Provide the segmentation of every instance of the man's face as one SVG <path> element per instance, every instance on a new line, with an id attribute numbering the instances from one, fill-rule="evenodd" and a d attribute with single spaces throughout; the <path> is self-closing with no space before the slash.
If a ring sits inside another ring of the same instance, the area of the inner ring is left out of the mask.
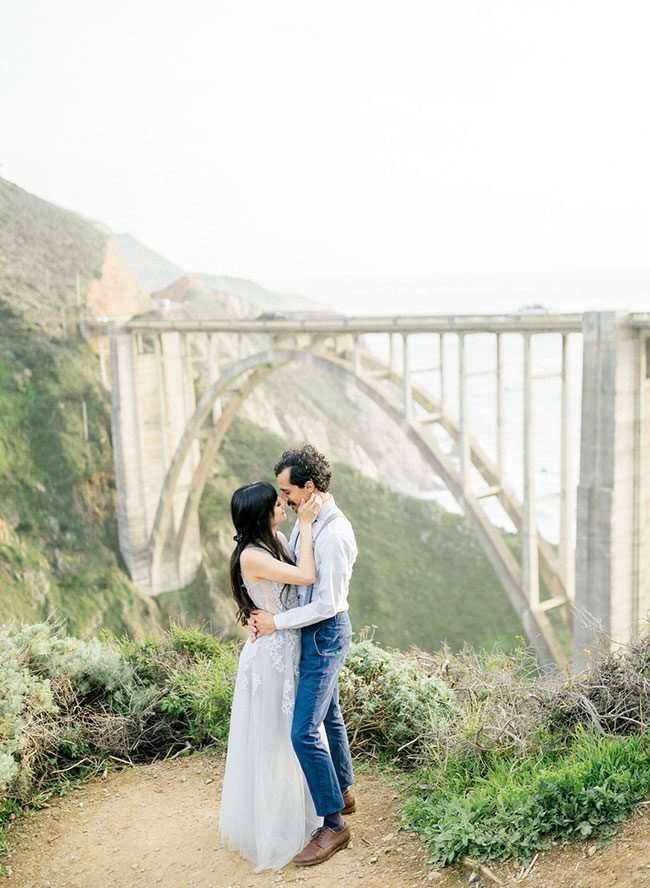
<path id="1" fill-rule="evenodd" d="M 290 477 L 291 473 L 290 467 L 286 467 L 277 477 L 277 481 L 280 492 L 280 498 L 295 511 L 304 501 L 308 500 L 315 491 L 315 486 L 311 480 L 307 481 L 304 487 L 300 487 L 291 483 Z"/>

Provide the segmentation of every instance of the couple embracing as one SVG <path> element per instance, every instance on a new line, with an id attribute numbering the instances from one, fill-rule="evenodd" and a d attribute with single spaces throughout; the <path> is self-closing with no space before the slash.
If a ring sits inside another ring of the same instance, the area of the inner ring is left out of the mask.
<path id="1" fill-rule="evenodd" d="M 346 729 L 339 704 L 338 677 L 349 649 L 352 633 L 348 612 L 348 589 L 357 551 L 354 531 L 329 492 L 331 470 L 327 459 L 308 444 L 300 449 L 286 451 L 274 469 L 280 493 L 267 482 L 254 482 L 236 490 L 231 501 L 236 547 L 231 558 L 231 583 L 240 621 L 249 627 L 250 636 L 242 649 L 234 692 L 220 814 L 220 834 L 225 843 L 253 862 L 257 871 L 280 868 L 290 861 L 301 866 L 317 865 L 348 845 L 351 831 L 342 817 L 355 811 L 353 770 Z M 278 528 L 286 520 L 285 503 L 298 515 L 289 541 Z"/>

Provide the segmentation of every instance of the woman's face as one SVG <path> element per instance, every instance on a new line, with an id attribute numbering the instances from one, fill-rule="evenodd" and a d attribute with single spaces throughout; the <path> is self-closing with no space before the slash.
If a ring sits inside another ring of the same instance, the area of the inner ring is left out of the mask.
<path id="1" fill-rule="evenodd" d="M 281 524 L 287 519 L 287 514 L 282 500 L 278 497 L 276 504 L 274 508 L 272 520 L 272 528 L 277 528 Z"/>

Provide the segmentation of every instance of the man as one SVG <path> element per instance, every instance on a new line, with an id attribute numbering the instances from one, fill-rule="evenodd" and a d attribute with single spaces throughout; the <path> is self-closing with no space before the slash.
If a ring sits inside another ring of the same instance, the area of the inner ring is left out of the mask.
<path id="1" fill-rule="evenodd" d="M 315 559 L 317 579 L 313 586 L 299 588 L 300 606 L 274 615 L 260 610 L 253 611 L 250 622 L 255 635 L 267 635 L 279 629 L 298 628 L 302 629 L 300 670 L 293 715 L 292 743 L 306 778 L 318 815 L 324 816 L 324 824 L 292 862 L 304 866 L 319 864 L 348 845 L 351 831 L 341 815 L 354 813 L 356 805 L 351 788 L 354 776 L 347 734 L 339 703 L 338 677 L 350 647 L 352 632 L 348 611 L 349 582 L 358 551 L 352 525 L 338 508 L 329 490 L 331 470 L 327 459 L 309 444 L 299 449 L 286 451 L 275 467 L 281 497 L 294 511 L 314 494 L 321 495 L 322 506 L 313 526 Z M 289 540 L 294 556 L 298 548 L 299 530 L 297 522 Z M 319 728 L 323 723 L 330 749 L 322 741 Z"/>

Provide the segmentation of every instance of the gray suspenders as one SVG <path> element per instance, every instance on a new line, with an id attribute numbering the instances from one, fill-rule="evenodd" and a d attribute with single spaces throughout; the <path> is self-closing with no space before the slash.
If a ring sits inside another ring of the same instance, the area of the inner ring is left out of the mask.
<path id="1" fill-rule="evenodd" d="M 335 520 L 340 517 L 342 517 L 342 513 L 337 510 L 327 517 L 322 523 L 318 525 L 313 535 L 313 544 L 315 545 L 317 539 L 325 528 Z M 297 561 L 297 546 L 299 535 L 297 532 L 292 547 L 294 557 Z M 309 586 L 308 596 L 305 602 L 305 604 L 311 603 L 314 585 Z M 294 535 L 292 531 L 292 539 Z"/>

